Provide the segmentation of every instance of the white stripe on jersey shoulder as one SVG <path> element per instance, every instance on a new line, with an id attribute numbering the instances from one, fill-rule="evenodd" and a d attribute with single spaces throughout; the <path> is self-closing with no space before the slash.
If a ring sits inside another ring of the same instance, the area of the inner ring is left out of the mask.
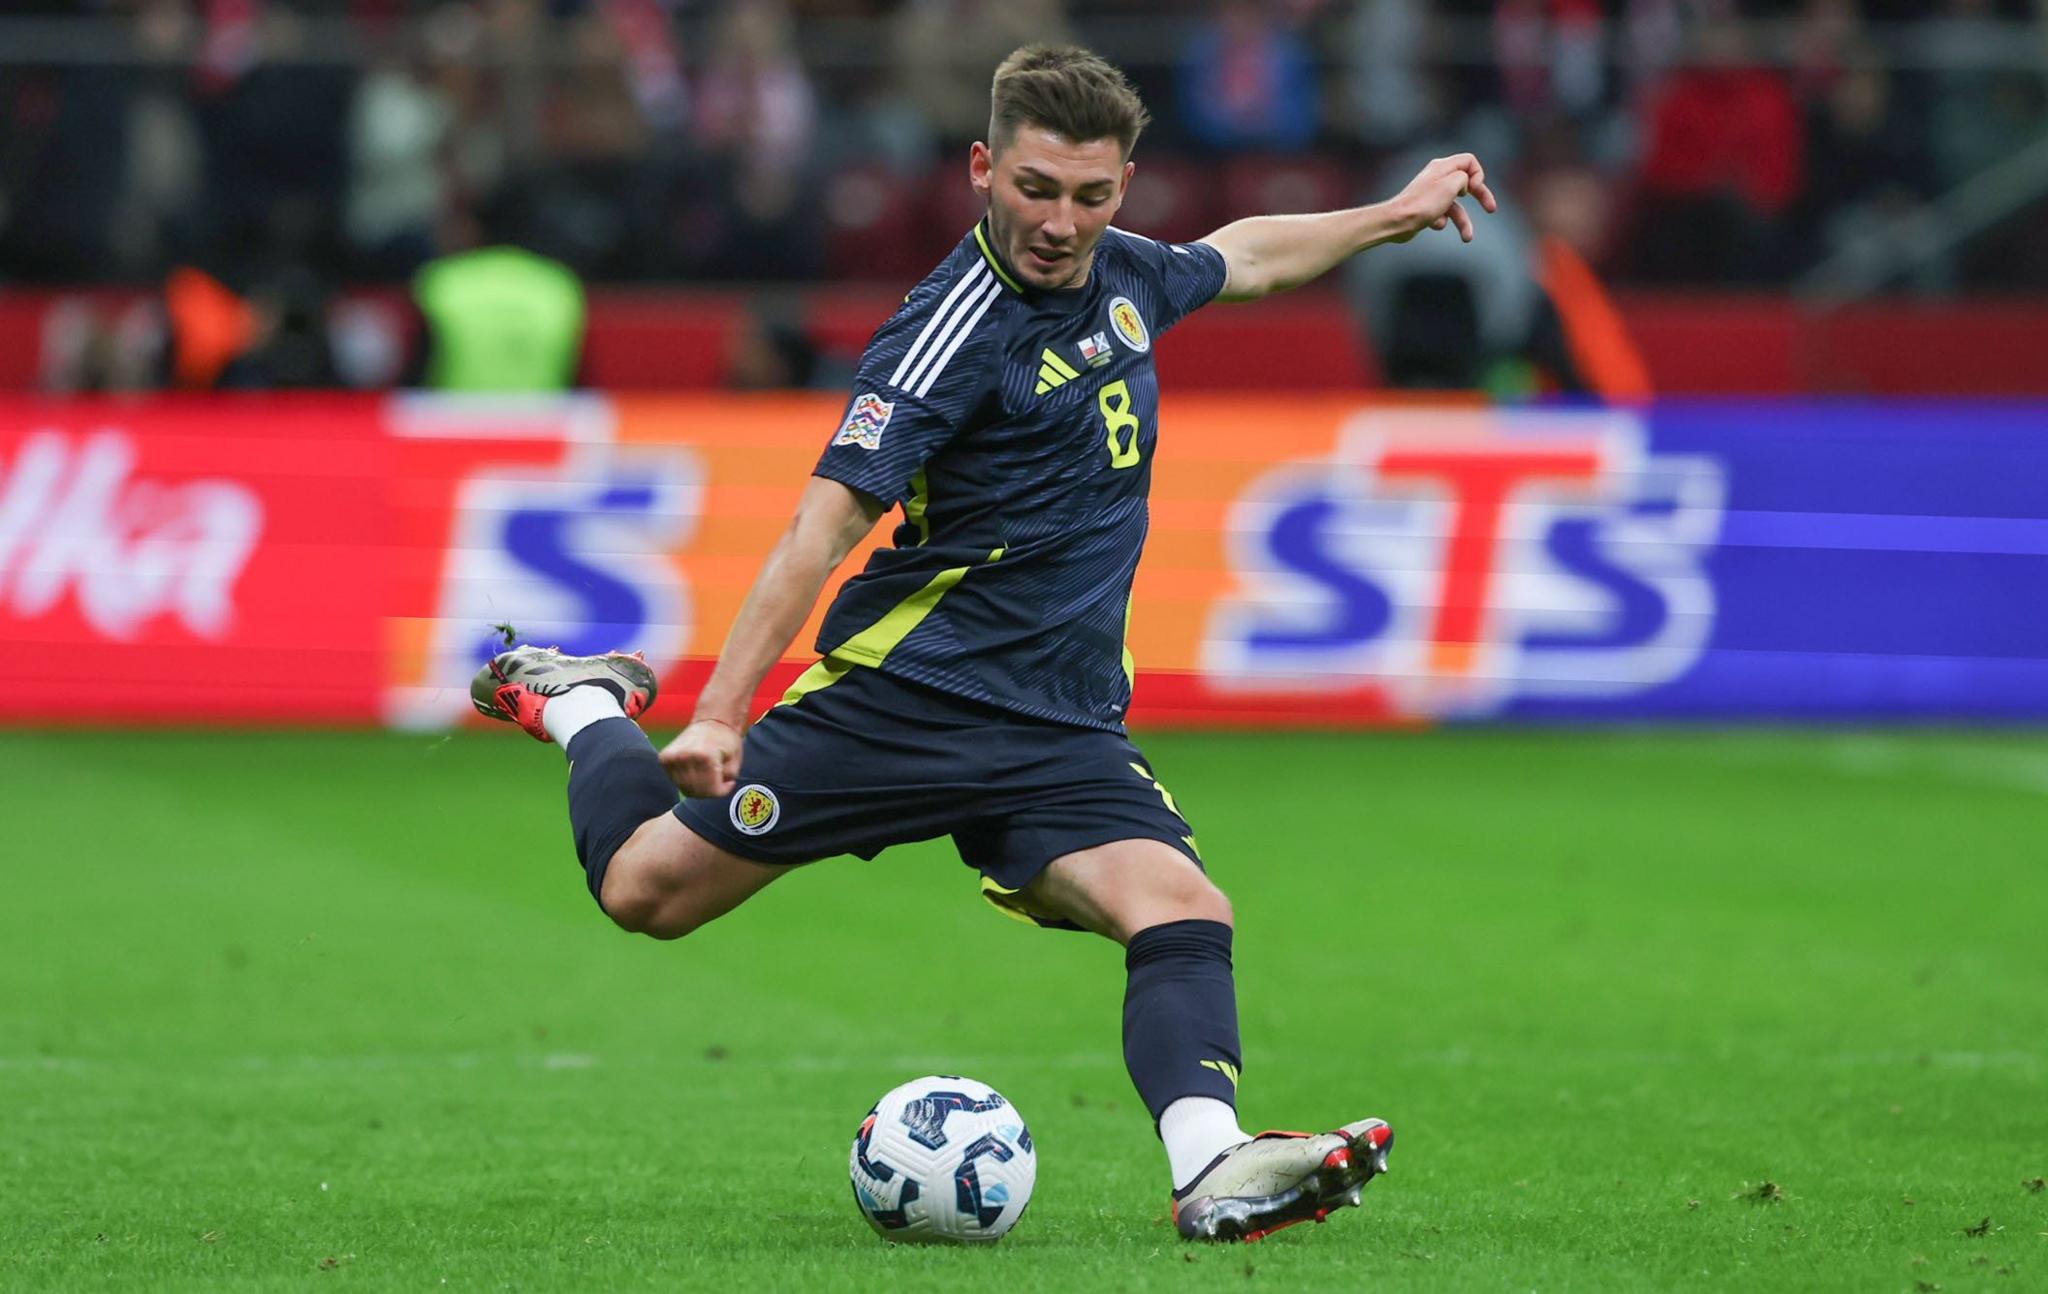
<path id="1" fill-rule="evenodd" d="M 931 352 L 926 351 L 927 342 L 931 342 L 933 351 L 943 341 L 944 331 L 941 326 L 950 319 L 958 319 L 963 297 L 970 297 L 979 291 L 984 283 L 993 277 L 985 262 L 976 262 L 965 271 L 927 321 L 889 379 L 889 384 L 900 388 L 923 352 L 927 360 Z M 936 331 L 940 341 L 932 341 Z"/>
<path id="2" fill-rule="evenodd" d="M 938 356 L 936 362 L 921 379 L 914 373 L 911 380 L 916 384 L 911 393 L 920 398 L 927 397 L 941 373 L 954 354 L 968 338 L 976 326 L 1002 292 L 1002 283 L 991 278 L 984 293 L 979 296 L 979 304 L 974 307 L 971 315 L 966 315 L 964 323 Z M 976 298 L 971 294 L 968 302 L 973 302 Z M 937 351 L 939 343 L 935 342 L 933 349 Z M 963 306 L 961 314 L 967 309 Z"/>
<path id="3" fill-rule="evenodd" d="M 956 308 L 951 311 L 943 327 L 933 336 L 923 357 L 900 383 L 902 388 L 921 398 L 928 394 L 942 370 L 1002 290 L 1001 282 L 984 266 L 974 285 Z"/>
<path id="4" fill-rule="evenodd" d="M 1166 248 L 1182 254 L 1188 254 L 1181 246 L 1124 230 L 1112 225 L 1106 227 L 1108 231 L 1116 233 L 1128 242 L 1154 248 Z"/>
<path id="5" fill-rule="evenodd" d="M 1163 242 L 1146 236 L 1133 233 L 1112 225 L 1106 227 L 1108 231 L 1118 234 L 1125 239 L 1135 243 L 1164 247 L 1171 252 L 1185 256 L 1192 254 L 1188 246 L 1178 243 Z"/>

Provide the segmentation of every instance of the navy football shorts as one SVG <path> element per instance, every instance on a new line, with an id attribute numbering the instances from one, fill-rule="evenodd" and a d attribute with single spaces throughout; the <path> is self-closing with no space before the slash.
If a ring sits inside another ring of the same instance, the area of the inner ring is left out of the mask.
<path id="1" fill-rule="evenodd" d="M 686 799 L 674 812 L 688 828 L 733 854 L 766 864 L 795 865 L 846 853 L 870 860 L 891 845 L 951 835 L 963 862 L 981 871 L 983 896 L 1005 913 L 1049 927 L 1078 928 L 1049 914 L 1032 912 L 1018 893 L 1058 856 L 1120 840 L 1140 838 L 1166 842 L 1200 865 L 1193 831 L 1136 746 L 1118 733 L 1039 721 L 892 677 L 875 668 L 851 666 L 836 680 L 770 710 L 746 735 L 738 788 L 728 797 Z"/>

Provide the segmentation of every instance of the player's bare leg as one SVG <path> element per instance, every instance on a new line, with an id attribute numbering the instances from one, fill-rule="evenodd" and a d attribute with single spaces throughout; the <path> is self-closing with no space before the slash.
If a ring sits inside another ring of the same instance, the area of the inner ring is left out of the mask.
<path id="1" fill-rule="evenodd" d="M 1020 893 L 1029 910 L 1064 918 L 1126 946 L 1128 976 L 1124 1028 L 1127 1067 L 1157 1123 L 1171 1163 L 1175 1225 L 1186 1239 L 1255 1240 L 1296 1222 L 1321 1221 L 1334 1209 L 1359 1204 L 1364 1183 L 1386 1170 L 1393 1130 L 1380 1119 L 1360 1119 L 1324 1135 L 1272 1131 L 1249 1138 L 1239 1127 L 1235 1107 L 1239 1051 L 1230 951 L 1232 912 L 1228 900 L 1196 865 L 1171 845 L 1155 840 L 1126 840 L 1063 856 Z"/>
<path id="2" fill-rule="evenodd" d="M 720 848 L 690 830 L 670 812 L 646 821 L 613 856 L 602 883 L 601 906 L 621 928 L 663 940 L 682 937 L 734 908 L 793 868 L 745 859 Z"/>
<path id="3" fill-rule="evenodd" d="M 652 707 L 658 691 L 653 670 L 636 655 L 569 656 L 553 648 L 523 646 L 497 654 L 478 674 L 471 688 L 475 707 L 488 717 L 515 724 L 539 741 L 561 746 L 570 761 L 569 803 L 578 855 L 600 906 L 621 928 L 664 939 L 679 938 L 732 909 L 787 870 L 737 857 L 703 839 L 674 817 L 678 792 L 634 719 Z"/>
<path id="4" fill-rule="evenodd" d="M 1127 947 L 1138 931 L 1180 920 L 1207 920 L 1230 926 L 1234 919 L 1229 900 L 1189 858 L 1160 840 L 1137 839 L 1114 842 L 1057 858 L 1020 894 L 1033 908 L 1059 916 Z"/>

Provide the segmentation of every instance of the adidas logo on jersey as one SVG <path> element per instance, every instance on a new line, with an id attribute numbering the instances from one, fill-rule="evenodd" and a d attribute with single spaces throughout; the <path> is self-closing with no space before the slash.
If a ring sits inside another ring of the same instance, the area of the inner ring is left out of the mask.
<path id="1" fill-rule="evenodd" d="M 1042 395 L 1064 384 L 1078 376 L 1078 371 L 1058 355 L 1050 348 L 1046 348 L 1042 354 L 1035 394 Z"/>

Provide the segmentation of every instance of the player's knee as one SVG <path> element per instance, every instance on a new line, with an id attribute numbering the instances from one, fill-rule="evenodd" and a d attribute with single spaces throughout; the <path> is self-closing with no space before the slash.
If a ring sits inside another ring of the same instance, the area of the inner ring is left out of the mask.
<path id="1" fill-rule="evenodd" d="M 608 868 L 602 888 L 601 907 L 620 929 L 664 940 L 680 938 L 702 923 L 691 919 L 688 907 L 670 887 L 661 883 L 658 871 L 651 867 L 637 865 L 629 850 L 622 850 Z"/>
<path id="2" fill-rule="evenodd" d="M 661 941 L 672 941 L 681 938 L 697 929 L 703 922 L 694 919 L 685 911 L 671 907 L 657 912 L 633 931 Z"/>
<path id="3" fill-rule="evenodd" d="M 626 888 L 607 884 L 601 905 L 608 916 L 622 929 L 631 933 L 643 933 L 652 927 L 658 915 L 658 906 L 650 896 Z"/>
<path id="4" fill-rule="evenodd" d="M 1203 920 L 1217 922 L 1234 928 L 1234 913 L 1228 897 L 1198 868 L 1175 869 L 1170 881 L 1156 888 L 1139 919 L 1131 923 L 1130 933 L 1143 926 L 1183 920 Z"/>
<path id="5" fill-rule="evenodd" d="M 703 922 L 695 917 L 688 905 L 649 889 L 625 887 L 615 896 L 608 886 L 603 906 L 615 924 L 624 930 L 664 941 L 678 939 L 698 928 Z"/>
<path id="6" fill-rule="evenodd" d="M 1188 918 L 1214 921 L 1234 928 L 1234 910 L 1228 897 L 1205 875 L 1201 875 L 1198 885 L 1192 887 L 1185 900 L 1189 906 Z"/>

